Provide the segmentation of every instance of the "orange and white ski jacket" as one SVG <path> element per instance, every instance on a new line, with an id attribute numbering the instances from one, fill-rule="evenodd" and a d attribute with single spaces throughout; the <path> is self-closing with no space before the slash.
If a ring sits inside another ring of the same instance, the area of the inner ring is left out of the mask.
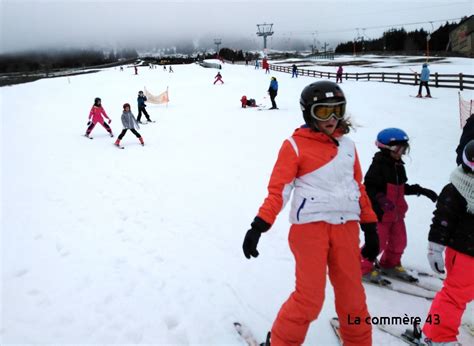
<path id="1" fill-rule="evenodd" d="M 362 181 L 362 174 L 359 161 L 354 142 L 342 134 L 337 137 L 338 145 L 329 137 L 323 133 L 313 131 L 304 126 L 297 129 L 289 139 L 285 140 L 281 148 L 270 179 L 267 196 L 257 215 L 269 224 L 273 224 L 279 212 L 283 209 L 293 191 L 293 196 L 290 214 L 290 223 L 295 224 L 302 224 L 319 221 L 323 221 L 332 224 L 342 224 L 353 219 L 362 223 L 377 222 L 377 217 L 373 211 Z"/>

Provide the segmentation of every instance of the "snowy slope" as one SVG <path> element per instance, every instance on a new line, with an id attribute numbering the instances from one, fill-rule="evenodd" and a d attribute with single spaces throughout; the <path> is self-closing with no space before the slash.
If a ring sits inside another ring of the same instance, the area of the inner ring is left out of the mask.
<path id="1" fill-rule="evenodd" d="M 266 194 L 266 185 L 281 143 L 303 122 L 298 102 L 301 90 L 314 79 L 306 77 L 292 79 L 290 74 L 272 73 L 279 80 L 278 111 L 260 111 L 240 108 L 240 98 L 243 94 L 269 106 L 266 94 L 271 76 L 250 66 L 225 65 L 221 71 L 225 85 L 213 85 L 215 70 L 192 65 L 176 65 L 173 74 L 157 69 L 139 68 L 139 75 L 133 75 L 133 69 L 104 69 L 100 73 L 44 80 L 0 89 L 2 124 L 2 195 L 1 254 L 2 266 L 0 343 L 87 344 L 123 344 L 242 345 L 231 324 L 237 319 L 246 323 L 263 339 L 281 305 L 291 292 L 294 284 L 294 261 L 287 244 L 288 210 L 282 212 L 270 232 L 262 237 L 259 247 L 261 256 L 249 262 L 240 251 L 243 237 Z M 440 191 L 455 166 L 454 150 L 460 135 L 457 90 L 432 88 L 435 99 L 416 99 L 417 86 L 345 81 L 342 85 L 348 100 L 348 111 L 359 127 L 351 136 L 357 143 L 363 169 L 367 169 L 376 150 L 373 143 L 377 132 L 385 127 L 397 126 L 406 130 L 411 138 L 411 152 L 406 162 L 409 181 Z M 101 125 L 93 130 L 93 141 L 82 137 L 94 97 L 99 96 L 110 117 L 115 135 L 121 131 L 120 115 L 123 103 L 130 102 L 136 116 L 136 93 L 144 87 L 157 95 L 169 87 L 170 105 L 149 105 L 148 111 L 156 123 L 142 126 L 140 130 L 147 144 L 143 148 L 130 132 L 123 139 L 126 150 L 117 150 Z M 410 208 L 407 218 L 409 244 L 403 264 L 429 270 L 425 254 L 427 234 L 434 205 L 426 198 L 408 197 Z M 426 316 L 430 301 L 366 286 L 370 313 L 374 316 Z M 308 333 L 306 345 L 336 345 L 336 340 L 327 320 L 335 315 L 332 286 L 328 283 L 323 311 Z M 374 344 L 401 344 L 395 339 L 374 329 Z M 466 73 L 471 60 L 463 60 L 456 70 Z M 464 333 L 460 341 L 473 342 Z M 473 98 L 472 93 L 464 92 L 465 98 Z"/>

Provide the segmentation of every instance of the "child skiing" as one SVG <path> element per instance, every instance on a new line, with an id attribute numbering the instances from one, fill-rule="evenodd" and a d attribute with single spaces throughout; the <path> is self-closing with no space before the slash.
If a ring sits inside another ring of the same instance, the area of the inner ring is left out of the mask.
<path id="1" fill-rule="evenodd" d="M 431 267 L 436 273 L 443 273 L 446 264 L 447 276 L 443 284 L 443 288 L 436 295 L 432 303 L 427 320 L 423 328 L 423 332 L 429 339 L 428 345 L 437 346 L 458 345 L 456 336 L 458 335 L 462 316 L 468 303 L 474 299 L 474 170 L 474 139 L 467 143 L 462 154 L 462 165 L 457 167 L 451 174 L 450 183 L 444 187 L 439 197 L 429 233 L 428 259 Z M 445 250 L 445 261 L 443 261 L 443 254 Z"/>
<path id="2" fill-rule="evenodd" d="M 149 115 L 146 110 L 146 106 L 145 102 L 147 101 L 147 97 L 144 95 L 143 91 L 139 91 L 137 99 L 138 107 L 138 115 L 137 119 L 139 123 L 144 124 L 141 121 L 142 111 L 145 116 L 148 122 L 155 122 L 151 120 Z"/>
<path id="3" fill-rule="evenodd" d="M 219 81 L 222 83 L 220 84 L 224 84 L 224 81 L 222 80 L 222 76 L 219 71 L 215 77 L 214 76 L 215 80 L 213 84 L 215 84 Z"/>
<path id="4" fill-rule="evenodd" d="M 242 108 L 251 107 L 257 107 L 257 105 L 255 99 L 250 98 L 248 99 L 244 94 L 241 99 L 241 106 Z"/>
<path id="5" fill-rule="evenodd" d="M 144 146 L 144 141 L 141 135 L 137 131 L 139 127 L 138 123 L 131 111 L 130 104 L 126 103 L 123 106 L 123 112 L 121 118 L 123 126 L 123 129 L 114 144 L 120 148 L 124 148 L 120 144 L 120 142 L 123 138 L 127 131 L 128 130 L 132 131 L 136 136 L 139 140 L 141 145 Z"/>
<path id="6" fill-rule="evenodd" d="M 357 316 L 364 320 L 368 317 L 365 295 L 360 276 L 359 223 L 365 234 L 366 245 L 362 254 L 373 260 L 378 253 L 378 241 L 376 229 L 377 217 L 371 208 L 370 201 L 361 182 L 362 174 L 354 142 L 345 136 L 350 130 L 350 123 L 344 118 L 346 101 L 343 91 L 332 81 L 319 81 L 306 86 L 301 93 L 300 103 L 305 124 L 296 130 L 291 137 L 283 142 L 268 185 L 268 195 L 246 234 L 243 245 L 244 255 L 248 258 L 258 256 L 257 245 L 261 234 L 269 230 L 294 189 L 290 217 L 291 224 L 289 243 L 296 260 L 296 288 L 281 308 L 271 330 L 271 346 L 302 345 L 310 323 L 317 318 L 324 301 L 327 269 L 335 292 L 337 313 L 340 321 L 340 330 L 345 346 L 371 346 L 371 324 L 349 325 L 348 316 Z"/>
<path id="7" fill-rule="evenodd" d="M 272 107 L 268 109 L 278 109 L 276 104 L 275 99 L 277 95 L 278 91 L 278 83 L 276 79 L 276 77 L 271 77 L 271 81 L 268 89 L 268 93 L 269 93 L 272 104 Z"/>
<path id="8" fill-rule="evenodd" d="M 381 131 L 377 136 L 376 144 L 380 150 L 374 156 L 370 167 L 365 176 L 364 183 L 366 190 L 378 219 L 377 229 L 380 243 L 380 252 L 383 252 L 380 262 L 381 271 L 387 275 L 411 282 L 418 280 L 407 273 L 401 264 L 401 258 L 407 243 L 406 231 L 404 219 L 408 206 L 404 195 L 423 195 L 435 202 L 438 195 L 433 191 L 422 187 L 417 184 L 411 185 L 407 183 L 407 177 L 402 156 L 407 152 L 409 147 L 407 134 L 403 130 L 396 128 L 388 128 Z M 379 269 L 374 268 L 373 261 L 362 259 L 361 264 L 363 280 L 381 285 L 390 284 L 383 278 Z"/>
<path id="9" fill-rule="evenodd" d="M 89 115 L 88 127 L 85 134 L 86 137 L 91 138 L 90 135 L 96 124 L 99 123 L 105 128 L 112 138 L 114 136 L 112 130 L 110 126 L 104 122 L 104 116 L 108 121 L 109 125 L 112 120 L 109 118 L 101 104 L 101 100 L 98 96 L 94 101 L 94 104 L 91 109 Z"/>

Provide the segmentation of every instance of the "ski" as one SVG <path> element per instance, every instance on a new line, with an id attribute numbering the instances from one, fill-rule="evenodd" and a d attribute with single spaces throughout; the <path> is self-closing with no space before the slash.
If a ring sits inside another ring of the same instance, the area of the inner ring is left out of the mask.
<path id="1" fill-rule="evenodd" d="M 471 325 L 467 323 L 463 323 L 465 324 L 462 324 L 463 328 L 472 336 L 474 337 L 474 325 Z"/>
<path id="2" fill-rule="evenodd" d="M 437 293 L 437 292 L 441 290 L 442 287 L 440 285 L 432 284 L 428 282 L 420 281 L 409 281 L 393 276 L 386 276 L 391 280 L 395 280 L 398 282 L 405 283 L 412 286 L 418 287 L 425 290 Z"/>
<path id="3" fill-rule="evenodd" d="M 89 136 L 85 134 L 83 135 L 82 136 L 92 140 L 94 138 L 90 136 Z"/>
<path id="4" fill-rule="evenodd" d="M 425 346 L 429 345 L 422 340 L 422 333 L 421 328 L 419 322 L 415 322 L 412 328 L 407 328 L 404 332 L 400 332 L 398 329 L 390 325 L 376 325 L 380 330 L 400 339 L 409 345 L 418 346 Z"/>
<path id="5" fill-rule="evenodd" d="M 243 340 L 247 343 L 248 346 L 270 346 L 270 332 L 268 333 L 266 342 L 260 343 L 257 342 L 251 331 L 248 327 L 244 325 L 239 322 L 234 322 L 234 327 Z"/>
<path id="6" fill-rule="evenodd" d="M 422 99 L 431 99 L 429 98 L 434 99 L 438 98 L 436 97 L 432 97 L 434 96 L 428 97 L 424 96 L 422 97 L 418 97 L 415 95 L 409 95 L 410 97 Z"/>
<path id="7" fill-rule="evenodd" d="M 388 289 L 392 291 L 413 296 L 427 299 L 428 300 L 433 300 L 436 292 L 424 289 L 424 288 L 413 285 L 411 285 L 417 287 L 421 290 L 412 290 L 408 289 L 411 287 L 404 287 L 393 283 L 393 282 L 390 284 L 382 285 L 368 281 L 363 281 L 364 284 L 368 284 L 379 287 Z M 403 281 L 403 283 L 405 283 L 410 284 L 410 283 Z M 397 280 L 397 281 L 401 283 L 402 282 Z"/>
<path id="8" fill-rule="evenodd" d="M 378 329 L 394 337 L 395 337 L 409 345 L 416 346 L 422 346 L 426 344 L 422 343 L 419 339 L 417 339 L 413 336 L 413 332 L 408 329 L 404 332 L 400 332 L 397 328 L 393 328 L 393 326 L 387 325 L 377 325 Z"/>
<path id="9" fill-rule="evenodd" d="M 123 146 L 114 144 L 114 146 L 118 148 L 119 149 L 125 149 L 125 147 Z"/>
<path id="10" fill-rule="evenodd" d="M 339 345 L 343 346 L 343 341 L 341 336 L 339 328 L 340 326 L 339 321 L 337 317 L 333 317 L 329 322 L 335 334 L 338 339 L 339 343 Z"/>
<path id="11" fill-rule="evenodd" d="M 410 273 L 411 273 L 416 276 L 421 277 L 429 277 L 438 279 L 442 281 L 444 280 L 444 277 L 439 274 L 426 272 L 415 269 L 416 268 L 405 267 L 405 270 Z"/>

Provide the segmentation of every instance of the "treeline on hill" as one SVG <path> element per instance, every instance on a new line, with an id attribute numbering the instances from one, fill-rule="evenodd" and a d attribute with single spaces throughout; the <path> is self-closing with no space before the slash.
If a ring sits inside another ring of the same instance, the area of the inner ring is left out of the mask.
<path id="1" fill-rule="evenodd" d="M 247 52 L 244 54 L 242 50 L 235 50 L 228 48 L 223 48 L 219 50 L 219 56 L 226 60 L 233 61 L 238 61 L 253 60 L 257 58 L 259 54 L 254 54 Z"/>
<path id="2" fill-rule="evenodd" d="M 132 59 L 138 57 L 138 53 L 132 49 L 126 49 L 115 52 L 116 51 L 104 52 L 99 50 L 85 49 L 72 49 L 65 51 L 51 51 L 31 52 L 13 53 L 0 55 L 0 73 L 19 72 L 47 71 L 57 69 L 74 68 L 101 65 L 115 62 L 122 59 Z"/>
<path id="3" fill-rule="evenodd" d="M 353 53 L 354 49 L 358 52 L 377 52 L 388 51 L 392 52 L 411 51 L 425 51 L 427 46 L 427 40 L 428 32 L 423 29 L 408 32 L 403 28 L 399 29 L 392 29 L 383 33 L 382 38 L 360 41 L 362 40 L 355 41 L 355 48 L 353 41 L 342 43 L 337 46 L 335 50 L 336 53 Z M 459 23 L 447 23 L 432 33 L 429 43 L 429 47 L 430 51 L 446 51 L 449 40 L 449 34 Z"/>

